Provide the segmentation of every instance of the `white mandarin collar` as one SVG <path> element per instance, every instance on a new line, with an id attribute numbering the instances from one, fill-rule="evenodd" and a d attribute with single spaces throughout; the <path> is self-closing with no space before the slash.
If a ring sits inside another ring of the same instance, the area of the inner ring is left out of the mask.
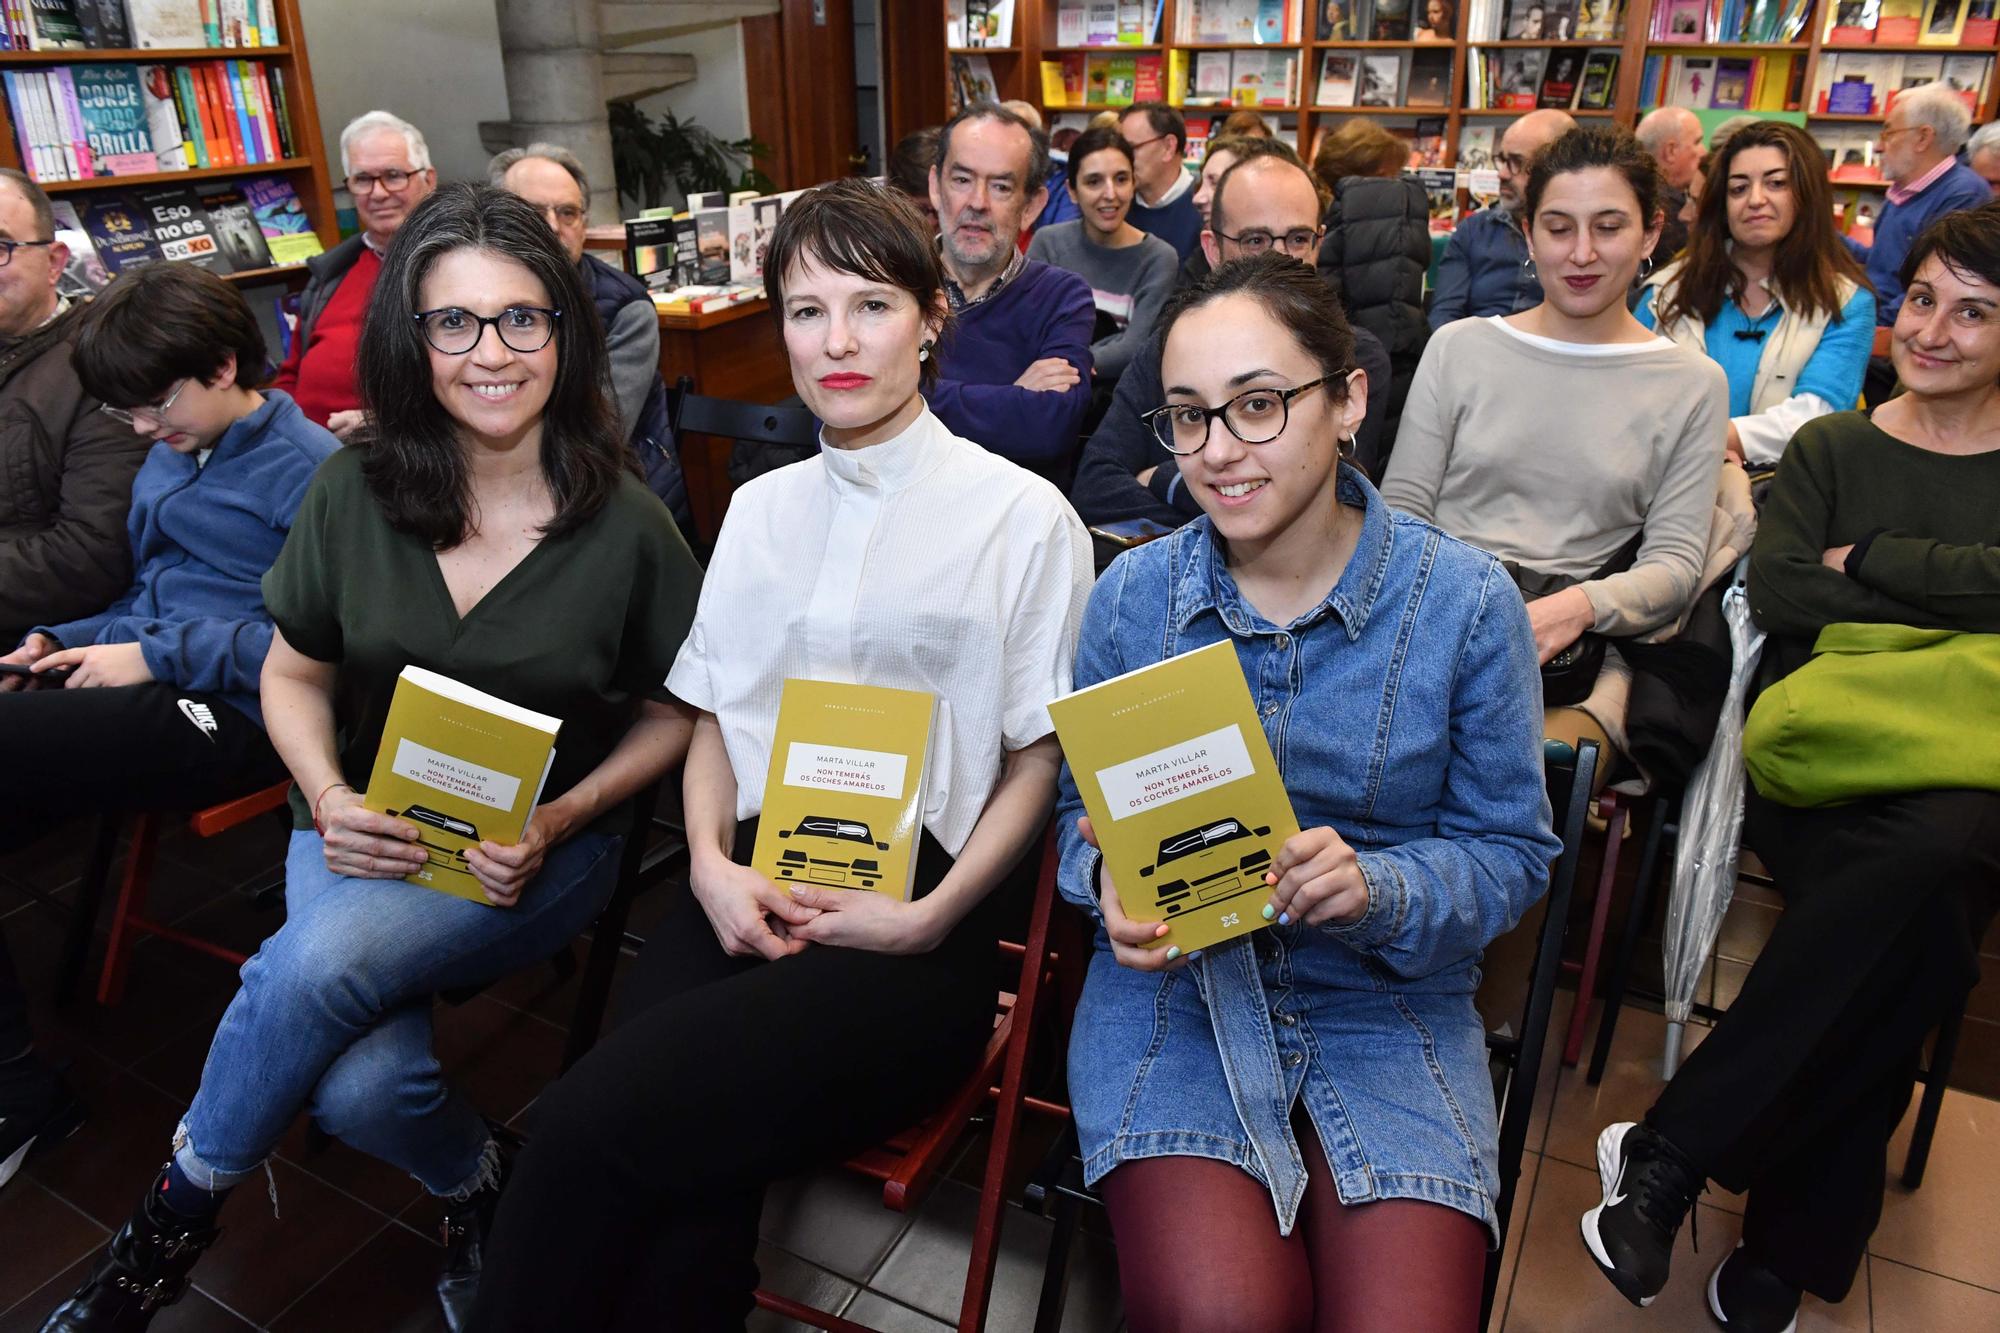
<path id="1" fill-rule="evenodd" d="M 821 454 L 828 476 L 836 490 L 855 488 L 892 492 L 905 489 L 922 479 L 948 455 L 954 438 L 926 406 L 913 423 L 892 439 L 860 449 L 844 450 L 828 445 L 821 434 Z"/>

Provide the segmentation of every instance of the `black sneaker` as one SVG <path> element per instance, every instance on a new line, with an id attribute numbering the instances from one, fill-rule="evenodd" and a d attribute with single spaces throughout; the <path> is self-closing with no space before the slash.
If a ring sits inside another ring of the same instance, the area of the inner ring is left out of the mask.
<path id="1" fill-rule="evenodd" d="M 82 1107 L 60 1076 L 32 1058 L 13 1062 L 0 1069 L 0 1186 L 5 1186 L 18 1171 L 38 1143 L 45 1148 L 61 1140 L 79 1128 L 84 1118 Z"/>
<path id="2" fill-rule="evenodd" d="M 1593 1259 L 1622 1295 L 1638 1306 L 1648 1305 L 1667 1282 L 1675 1234 L 1706 1182 L 1691 1162 L 1672 1144 L 1640 1123 L 1622 1122 L 1607 1127 L 1600 1135 L 1596 1151 L 1604 1199 L 1581 1217 L 1582 1238 Z"/>
<path id="3" fill-rule="evenodd" d="M 1712 1271 L 1707 1288 L 1708 1307 L 1716 1322 L 1733 1333 L 1795 1333 L 1802 1292 L 1753 1260 L 1739 1240 L 1737 1247 Z"/>

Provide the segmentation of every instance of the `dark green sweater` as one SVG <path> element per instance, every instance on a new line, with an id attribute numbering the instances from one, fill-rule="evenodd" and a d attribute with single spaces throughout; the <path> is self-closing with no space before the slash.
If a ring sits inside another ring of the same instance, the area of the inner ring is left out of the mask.
<path id="1" fill-rule="evenodd" d="M 1934 453 L 1895 439 L 1858 411 L 1820 417 L 1803 427 L 1788 446 L 1760 519 L 1751 555 L 1750 604 L 1755 622 L 1773 637 L 1766 650 L 1765 680 L 1776 679 L 1804 662 L 1821 627 L 1834 622 L 1872 622 L 2000 633 L 2000 450 L 1965 457 Z M 1826 549 L 1862 542 L 1873 534 L 1855 578 L 1820 563 Z"/>

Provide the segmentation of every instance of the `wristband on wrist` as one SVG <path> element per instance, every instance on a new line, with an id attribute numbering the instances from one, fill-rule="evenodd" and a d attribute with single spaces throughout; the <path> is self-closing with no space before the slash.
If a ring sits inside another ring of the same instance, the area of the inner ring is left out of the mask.
<path id="1" fill-rule="evenodd" d="M 350 785 L 341 780 L 326 786 L 315 800 L 312 809 L 313 824 L 316 832 L 324 837 L 325 829 L 319 812 L 326 795 L 339 788 L 345 788 L 350 791 L 355 791 Z"/>
<path id="2" fill-rule="evenodd" d="M 1878 529 L 1869 532 L 1851 546 L 1850 550 L 1843 562 L 1843 572 L 1849 579 L 1858 581 L 1860 577 L 1860 570 L 1870 547 L 1877 537 L 1883 535 L 1886 529 Z"/>

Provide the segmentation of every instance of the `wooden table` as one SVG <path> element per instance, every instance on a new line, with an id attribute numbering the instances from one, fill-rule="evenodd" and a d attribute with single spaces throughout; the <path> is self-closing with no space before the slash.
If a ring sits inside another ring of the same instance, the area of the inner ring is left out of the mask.
<path id="1" fill-rule="evenodd" d="M 759 299 L 715 311 L 687 315 L 660 313 L 660 372 L 669 388 L 682 376 L 691 377 L 698 394 L 761 404 L 775 404 L 794 395 L 787 358 L 767 301 Z M 709 543 L 715 540 L 733 488 L 726 471 L 732 442 L 718 437 L 695 435 L 677 441 L 697 530 Z"/>

